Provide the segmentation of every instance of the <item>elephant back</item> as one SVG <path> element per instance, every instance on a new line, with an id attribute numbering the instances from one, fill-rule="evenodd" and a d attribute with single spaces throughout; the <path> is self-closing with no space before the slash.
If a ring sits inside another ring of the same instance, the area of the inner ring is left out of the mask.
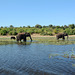
<path id="1" fill-rule="evenodd" d="M 57 37 L 62 37 L 63 35 L 63 33 L 60 33 L 55 36 Z"/>
<path id="2" fill-rule="evenodd" d="M 18 35 L 24 35 L 26 33 L 18 33 Z"/>
<path id="3" fill-rule="evenodd" d="M 25 37 L 27 35 L 24 33 L 18 33 L 16 37 L 19 38 Z"/>

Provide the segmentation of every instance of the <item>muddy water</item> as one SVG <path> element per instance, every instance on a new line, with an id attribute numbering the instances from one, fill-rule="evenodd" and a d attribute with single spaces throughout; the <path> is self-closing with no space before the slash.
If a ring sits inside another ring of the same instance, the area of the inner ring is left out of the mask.
<path id="1" fill-rule="evenodd" d="M 71 58 L 64 58 L 63 55 L 66 54 L 71 55 L 73 53 L 74 55 L 75 51 L 75 44 L 69 45 L 47 45 L 40 43 L 41 44 L 32 43 L 28 45 L 17 44 L 1 45 L 0 46 L 0 75 L 75 75 L 75 59 Z"/>

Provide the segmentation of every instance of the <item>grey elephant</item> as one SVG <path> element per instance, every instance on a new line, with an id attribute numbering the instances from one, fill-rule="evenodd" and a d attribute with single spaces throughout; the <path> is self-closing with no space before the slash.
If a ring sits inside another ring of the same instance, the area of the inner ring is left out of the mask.
<path id="1" fill-rule="evenodd" d="M 59 33 L 56 35 L 57 41 L 59 38 L 63 38 L 61 39 L 65 40 L 65 37 L 66 35 L 68 40 L 68 34 L 66 33 Z"/>
<path id="2" fill-rule="evenodd" d="M 28 32 L 24 33 L 21 33 L 17 34 L 16 38 L 18 42 L 19 41 L 24 40 L 22 41 L 26 42 L 26 37 L 30 37 L 30 38 L 32 42 L 32 39 L 30 33 L 26 33 Z"/>

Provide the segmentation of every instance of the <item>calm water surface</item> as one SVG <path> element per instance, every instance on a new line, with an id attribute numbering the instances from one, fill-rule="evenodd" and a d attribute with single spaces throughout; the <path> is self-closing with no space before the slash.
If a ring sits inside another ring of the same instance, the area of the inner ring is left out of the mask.
<path id="1" fill-rule="evenodd" d="M 64 54 L 67 53 L 70 55 L 75 52 L 74 49 L 75 51 L 75 44 L 69 45 L 50 45 L 42 44 L 32 43 L 28 45 L 14 44 L 4 45 L 0 45 L 0 75 L 75 75 L 75 59 L 71 58 L 65 58 L 61 56 L 64 55 Z"/>

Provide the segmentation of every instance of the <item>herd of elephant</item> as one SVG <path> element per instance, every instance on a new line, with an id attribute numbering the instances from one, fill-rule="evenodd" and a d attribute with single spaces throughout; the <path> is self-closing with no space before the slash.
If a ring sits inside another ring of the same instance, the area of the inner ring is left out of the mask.
<path id="1" fill-rule="evenodd" d="M 22 41 L 26 42 L 26 37 L 30 37 L 30 38 L 32 42 L 32 39 L 30 33 L 26 33 L 28 32 L 24 33 L 18 33 L 16 37 L 16 38 L 13 36 L 12 35 L 11 39 L 15 39 L 18 41 L 24 40 Z M 57 40 L 61 38 L 64 40 L 65 40 L 65 37 L 66 35 L 68 40 L 68 34 L 66 33 L 60 33 L 56 35 L 56 38 Z"/>

